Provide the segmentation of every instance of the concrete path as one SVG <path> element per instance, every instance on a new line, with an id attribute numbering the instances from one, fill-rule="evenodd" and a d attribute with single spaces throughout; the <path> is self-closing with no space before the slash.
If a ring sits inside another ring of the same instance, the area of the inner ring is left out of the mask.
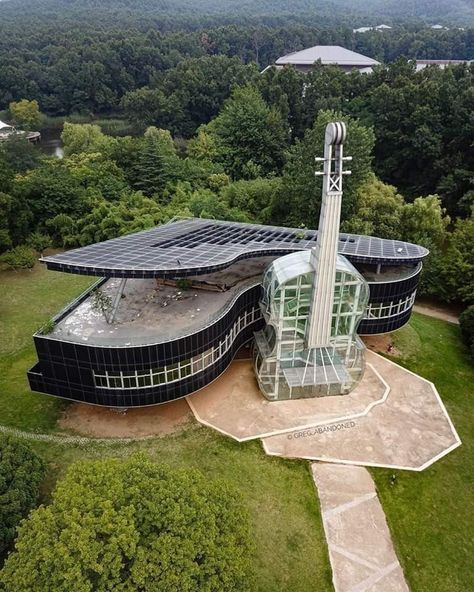
<path id="1" fill-rule="evenodd" d="M 373 480 L 365 468 L 361 467 L 322 463 L 312 463 L 313 477 L 318 491 L 321 504 L 322 516 L 333 574 L 333 581 L 335 592 L 409 592 L 402 569 L 395 553 L 383 510 L 379 502 Z"/>
<path id="2" fill-rule="evenodd" d="M 414 305 L 413 310 L 418 313 L 435 318 L 459 325 L 459 319 L 457 315 L 449 309 L 436 306 L 429 304 L 420 303 Z"/>

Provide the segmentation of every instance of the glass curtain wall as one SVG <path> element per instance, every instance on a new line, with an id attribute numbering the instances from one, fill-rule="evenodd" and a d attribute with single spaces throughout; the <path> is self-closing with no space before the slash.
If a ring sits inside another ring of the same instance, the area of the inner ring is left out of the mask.
<path id="1" fill-rule="evenodd" d="M 270 265 L 263 277 L 263 292 L 260 304 L 267 324 L 265 329 L 255 334 L 254 363 L 259 385 L 264 395 L 271 400 L 277 400 L 347 394 L 357 385 L 363 375 L 365 359 L 365 347 L 356 333 L 357 326 L 366 311 L 369 294 L 368 285 L 359 272 L 342 256 L 338 256 L 332 318 L 331 340 L 327 347 L 309 349 L 306 344 L 306 331 L 313 289 L 313 271 L 309 261 L 310 251 L 303 251 L 279 258 Z"/>

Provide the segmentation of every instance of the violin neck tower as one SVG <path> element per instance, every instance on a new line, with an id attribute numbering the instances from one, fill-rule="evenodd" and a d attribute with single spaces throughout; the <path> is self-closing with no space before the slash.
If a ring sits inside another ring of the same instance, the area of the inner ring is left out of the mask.
<path id="1" fill-rule="evenodd" d="M 321 210 L 319 222 L 317 244 L 311 251 L 310 262 L 314 270 L 313 283 L 313 289 L 308 322 L 306 340 L 309 348 L 322 347 L 327 347 L 330 343 L 334 300 L 334 288 L 335 284 L 342 197 L 343 193 L 342 185 L 343 175 L 351 173 L 343 170 L 344 162 L 353 158 L 343 156 L 343 145 L 346 138 L 346 125 L 342 122 L 336 122 L 327 124 L 325 136 L 324 157 L 314 159 L 323 163 L 323 171 L 314 173 L 323 177 Z"/>

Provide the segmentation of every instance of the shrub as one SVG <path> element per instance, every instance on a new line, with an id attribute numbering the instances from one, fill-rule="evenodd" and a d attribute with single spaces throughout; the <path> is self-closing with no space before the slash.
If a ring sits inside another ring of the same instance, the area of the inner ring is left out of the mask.
<path id="1" fill-rule="evenodd" d="M 113 302 L 111 297 L 100 289 L 101 288 L 96 288 L 92 293 L 91 306 L 92 310 L 102 314 L 108 323 L 109 321 L 109 315 L 113 307 Z"/>
<path id="2" fill-rule="evenodd" d="M 49 319 L 39 330 L 42 335 L 46 335 L 50 334 L 54 331 L 56 324 L 54 320 L 53 319 Z"/>
<path id="3" fill-rule="evenodd" d="M 37 232 L 33 232 L 29 237 L 27 241 L 28 245 L 29 246 L 40 254 L 42 255 L 45 249 L 51 246 L 52 242 L 50 237 L 48 235 Z"/>
<path id="4" fill-rule="evenodd" d="M 18 269 L 29 269 L 33 268 L 36 262 L 36 258 L 32 249 L 24 245 L 20 245 L 6 252 L 0 257 L 0 261 L 6 264 L 9 268 L 17 270 Z"/>
<path id="5" fill-rule="evenodd" d="M 176 280 L 176 287 L 181 290 L 187 290 L 191 288 L 192 283 L 189 279 L 185 278 L 180 278 Z"/>
<path id="6" fill-rule="evenodd" d="M 33 452 L 28 445 L 17 441 L 10 437 L 0 435 L 0 554 L 5 552 L 13 541 L 18 524 L 36 504 L 38 498 L 39 488 L 45 473 L 45 467 L 42 459 Z"/>
<path id="7" fill-rule="evenodd" d="M 15 550 L 10 554 L 0 575 L 0 583 L 7 592 L 29 592 L 33 590 L 53 590 L 57 592 L 85 591 L 102 592 L 113 590 L 149 592 L 194 592 L 250 591 L 254 589 L 250 570 L 253 545 L 250 540 L 249 517 L 242 505 L 240 495 L 224 482 L 211 480 L 194 470 L 174 469 L 153 463 L 141 453 L 126 460 L 110 459 L 75 463 L 57 485 L 50 505 L 36 509 L 21 526 Z"/>
<path id="8" fill-rule="evenodd" d="M 459 319 L 462 338 L 464 342 L 470 349 L 472 359 L 474 360 L 474 305 L 471 305 L 463 311 Z"/>

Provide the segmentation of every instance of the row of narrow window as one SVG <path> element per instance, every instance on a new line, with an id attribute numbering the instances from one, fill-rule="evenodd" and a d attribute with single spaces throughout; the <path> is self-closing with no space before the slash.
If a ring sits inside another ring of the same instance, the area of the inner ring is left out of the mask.
<path id="1" fill-rule="evenodd" d="M 385 318 L 399 315 L 412 307 L 415 301 L 416 291 L 406 298 L 406 299 L 399 301 L 387 303 L 373 304 L 369 304 L 365 316 L 366 319 L 381 318 Z"/>
<path id="2" fill-rule="evenodd" d="M 152 368 L 146 371 L 136 371 L 131 373 L 123 372 L 107 372 L 94 373 L 95 384 L 97 388 L 118 389 L 139 389 L 157 386 L 180 380 L 200 372 L 220 359 L 230 348 L 239 333 L 246 327 L 260 318 L 261 314 L 258 306 L 240 315 L 225 338 L 217 345 L 189 359 L 157 368 Z"/>

